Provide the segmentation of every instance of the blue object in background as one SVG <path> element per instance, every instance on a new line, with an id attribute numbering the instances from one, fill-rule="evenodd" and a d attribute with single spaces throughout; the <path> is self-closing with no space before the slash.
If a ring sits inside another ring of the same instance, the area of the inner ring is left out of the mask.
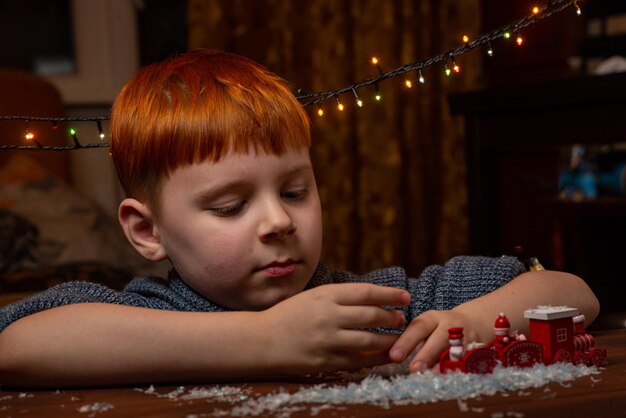
<path id="1" fill-rule="evenodd" d="M 559 177 L 559 189 L 564 196 L 570 198 L 574 197 L 577 195 L 587 198 L 596 198 L 598 193 L 597 189 L 596 176 L 589 170 L 584 170 L 579 168 L 574 170 L 569 169 L 562 171 Z"/>
<path id="2" fill-rule="evenodd" d="M 591 199 L 598 197 L 598 188 L 604 188 L 621 195 L 626 195 L 626 163 L 621 163 L 615 167 L 612 171 L 606 172 L 602 172 L 597 175 L 588 169 L 584 169 L 582 165 L 573 170 L 568 169 L 562 171 L 559 177 L 559 189 L 563 197 L 571 198 L 580 197 Z"/>
<path id="3" fill-rule="evenodd" d="M 581 145 L 573 145 L 571 150 L 569 167 L 561 172 L 559 176 L 559 188 L 560 196 L 569 199 L 578 199 L 583 198 L 592 199 L 597 197 L 598 191 L 596 177 L 589 162 L 586 158 L 587 150 L 585 146 Z"/>

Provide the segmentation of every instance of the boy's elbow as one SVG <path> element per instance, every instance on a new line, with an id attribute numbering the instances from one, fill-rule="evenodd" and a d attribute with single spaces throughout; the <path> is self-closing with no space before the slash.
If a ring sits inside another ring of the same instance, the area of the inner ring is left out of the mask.
<path id="1" fill-rule="evenodd" d="M 582 295 L 580 299 L 580 306 L 576 306 L 585 316 L 586 321 L 585 321 L 587 325 L 594 321 L 599 314 L 600 310 L 600 302 L 595 294 L 585 280 L 577 276 L 567 273 L 578 281 L 580 288 L 577 292 L 580 295 Z"/>
<path id="2" fill-rule="evenodd" d="M 585 323 L 588 325 L 595 320 L 600 311 L 600 303 L 593 291 L 583 278 L 570 273 L 550 270 L 540 270 L 522 274 L 530 280 L 527 284 L 539 289 L 543 289 L 545 298 L 543 303 L 554 305 L 566 305 L 579 310 L 585 317 Z"/>
<path id="3" fill-rule="evenodd" d="M 572 287 L 563 287 L 569 289 L 568 294 L 571 296 L 572 302 L 568 304 L 573 307 L 578 308 L 581 313 L 585 315 L 585 321 L 586 325 L 590 324 L 598 317 L 600 310 L 600 302 L 591 288 L 584 279 L 574 274 L 563 272 L 558 272 L 558 274 L 564 275 L 568 281 L 571 281 L 576 284 Z"/>
<path id="4" fill-rule="evenodd" d="M 590 307 L 588 308 L 589 312 L 589 316 L 585 315 L 586 325 L 591 324 L 598 316 L 600 312 L 601 307 L 600 306 L 600 302 L 597 297 L 589 287 L 585 284 L 589 290 L 590 296 L 589 298 L 590 302 Z"/>

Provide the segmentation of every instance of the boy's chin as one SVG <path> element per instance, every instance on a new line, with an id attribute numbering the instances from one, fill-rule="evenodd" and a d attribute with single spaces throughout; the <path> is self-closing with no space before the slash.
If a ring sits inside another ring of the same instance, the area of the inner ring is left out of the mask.
<path id="1" fill-rule="evenodd" d="M 232 308 L 235 310 L 262 311 L 268 309 L 281 302 L 290 298 L 300 292 L 292 293 L 282 292 L 279 294 L 266 295 L 263 297 L 258 297 L 253 301 L 245 302 L 238 307 Z"/>

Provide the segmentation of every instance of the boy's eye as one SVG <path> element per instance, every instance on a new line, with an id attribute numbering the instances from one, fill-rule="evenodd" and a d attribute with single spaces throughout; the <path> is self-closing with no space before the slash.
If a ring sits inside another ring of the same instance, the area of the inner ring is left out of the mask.
<path id="1" fill-rule="evenodd" d="M 233 216 L 239 213 L 243 208 L 246 202 L 245 200 L 236 203 L 232 205 L 224 207 L 212 208 L 207 209 L 214 213 L 218 216 L 224 217 Z"/>
<path id="2" fill-rule="evenodd" d="M 286 191 L 281 193 L 281 196 L 286 199 L 291 200 L 295 200 L 295 201 L 304 199 L 307 195 L 308 193 L 308 189 L 298 189 L 300 190 Z"/>

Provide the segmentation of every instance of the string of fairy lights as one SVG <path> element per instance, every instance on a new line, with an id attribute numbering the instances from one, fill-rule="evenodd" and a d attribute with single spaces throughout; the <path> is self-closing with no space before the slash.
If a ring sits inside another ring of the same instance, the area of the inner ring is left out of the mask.
<path id="1" fill-rule="evenodd" d="M 443 64 L 442 72 L 446 78 L 461 72 L 461 67 L 457 62 L 457 58 L 479 47 L 484 47 L 488 57 L 496 55 L 491 43 L 500 40 L 514 40 L 517 46 L 522 46 L 524 42 L 522 31 L 529 26 L 569 7 L 573 7 L 577 15 L 581 15 L 582 11 L 578 0 L 549 0 L 544 5 L 534 5 L 528 15 L 474 39 L 464 34 L 461 45 L 451 50 L 426 59 L 406 64 L 387 72 L 383 71 L 378 58 L 372 57 L 371 62 L 377 71 L 375 76 L 338 89 L 304 94 L 299 94 L 297 98 L 304 107 L 317 106 L 317 116 L 323 116 L 325 112 L 321 103 L 334 100 L 338 111 L 343 111 L 347 108 L 345 97 L 350 97 L 359 108 L 364 106 L 364 101 L 359 94 L 367 87 L 374 86 L 373 99 L 377 102 L 383 100 L 380 85 L 382 81 L 404 75 L 405 88 L 413 88 L 415 78 L 419 86 L 426 83 L 423 70 L 429 67 Z M 85 117 L 42 117 L 20 116 L 0 116 L 0 121 L 23 121 L 25 125 L 23 139 L 28 145 L 19 144 L 13 145 L 1 145 L 0 150 L 8 150 L 63 151 L 81 149 L 108 147 L 102 123 L 108 120 L 109 116 Z M 58 129 L 61 123 L 95 122 L 98 130 L 99 142 L 82 144 L 78 138 L 78 130 L 72 126 L 68 128 L 68 134 L 72 141 L 72 145 L 60 146 L 49 146 L 41 143 L 29 122 L 50 122 L 52 129 Z"/>

